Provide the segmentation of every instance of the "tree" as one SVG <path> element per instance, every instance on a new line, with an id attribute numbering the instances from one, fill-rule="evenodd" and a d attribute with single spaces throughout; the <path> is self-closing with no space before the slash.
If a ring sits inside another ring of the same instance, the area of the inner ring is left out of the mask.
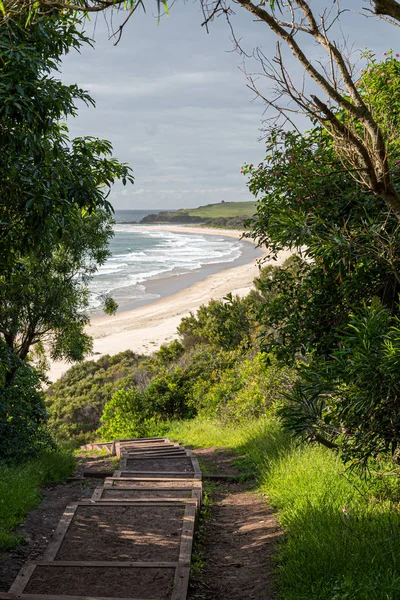
<path id="1" fill-rule="evenodd" d="M 43 342 L 48 345 L 53 359 L 64 358 L 68 360 L 80 360 L 91 348 L 91 340 L 84 332 L 84 328 L 88 321 L 89 294 L 87 284 L 99 264 L 103 264 L 109 253 L 107 245 L 109 239 L 113 234 L 111 225 L 112 221 L 107 212 L 98 210 L 94 213 L 85 215 L 75 207 L 66 217 L 62 240 L 54 247 L 49 247 L 47 251 L 36 249 L 20 257 L 18 264 L 11 273 L 0 275 L 0 333 L 10 349 L 22 359 L 26 358 L 32 345 Z"/>
<path id="2" fill-rule="evenodd" d="M 52 441 L 45 427 L 47 416 L 42 388 L 42 379 L 36 369 L 22 360 L 8 348 L 0 337 L 0 455 L 3 461 L 13 457 L 20 461 L 24 458 L 32 457 L 33 452 L 52 447 Z"/>
<path id="3" fill-rule="evenodd" d="M 383 201 L 364 189 L 340 161 L 331 138 L 322 126 L 316 126 L 305 134 L 275 128 L 266 143 L 266 160 L 258 166 L 244 165 L 244 173 L 250 175 L 249 188 L 258 198 L 257 212 L 252 222 L 250 236 L 269 248 L 272 257 L 283 248 L 291 248 L 300 255 L 281 268 L 265 272 L 259 283 L 265 302 L 262 308 L 263 346 L 274 351 L 281 360 L 297 362 L 298 380 L 280 413 L 286 427 L 304 440 L 322 443 L 332 448 L 337 448 L 348 463 L 366 469 L 370 460 L 384 453 L 397 457 L 400 442 L 397 399 L 398 332 L 400 277 L 400 226 L 397 218 Z M 398 150 L 396 132 L 399 128 L 395 103 L 391 112 L 386 94 L 391 85 L 379 73 L 385 73 L 386 60 L 365 75 L 359 85 L 371 88 L 371 106 L 386 128 L 385 119 L 389 119 L 393 134 L 391 148 L 394 176 L 398 176 Z M 306 358 L 298 363 L 301 354 Z"/>
<path id="4" fill-rule="evenodd" d="M 112 208 L 107 198 L 112 184 L 117 178 L 125 182 L 133 182 L 130 168 L 111 156 L 111 143 L 91 137 L 69 139 L 67 126 L 61 122 L 61 117 L 76 114 L 76 100 L 94 104 L 89 95 L 75 86 L 65 86 L 52 74 L 59 67 L 62 54 L 89 42 L 79 31 L 68 15 L 53 14 L 38 18 L 33 25 L 26 26 L 26 14 L 21 13 L 19 18 L 0 26 L 0 40 L 4 49 L 0 106 L 1 124 L 0 146 L 2 157 L 0 169 L 0 253 L 2 264 L 0 279 L 0 337 L 12 352 L 25 361 L 32 345 L 44 341 L 50 345 L 52 357 L 78 361 L 91 349 L 91 342 L 84 330 L 88 317 L 89 294 L 87 284 L 97 268 L 108 257 L 108 241 L 112 234 Z M 4 383 L 11 386 L 18 364 L 8 371 Z"/>
<path id="5" fill-rule="evenodd" d="M 28 11 L 22 11 L 17 17 L 0 26 L 0 43 L 2 47 L 2 84 L 0 88 L 0 198 L 0 260 L 2 271 L 12 272 L 21 257 L 36 250 L 46 252 L 58 245 L 66 231 L 65 224 L 76 209 L 89 214 L 99 209 L 112 214 L 112 208 L 107 198 L 111 186 L 117 178 L 125 183 L 133 180 L 130 169 L 110 156 L 111 143 L 91 138 L 68 139 L 68 129 L 61 119 L 76 114 L 78 101 L 95 104 L 89 95 L 75 85 L 67 86 L 53 76 L 60 66 L 62 55 L 90 41 L 78 30 L 71 15 L 51 14 L 37 17 L 34 24 L 27 25 Z"/>

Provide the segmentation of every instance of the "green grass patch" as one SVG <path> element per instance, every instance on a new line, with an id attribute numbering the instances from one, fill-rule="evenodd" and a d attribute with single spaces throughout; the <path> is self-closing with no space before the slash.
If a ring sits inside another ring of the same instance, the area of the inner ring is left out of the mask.
<path id="1" fill-rule="evenodd" d="M 343 465 L 332 451 L 319 447 L 295 446 L 281 430 L 278 423 L 272 420 L 249 423 L 243 426 L 225 425 L 212 421 L 194 421 L 176 423 L 167 434 L 170 438 L 195 447 L 219 446 L 232 449 L 247 456 L 256 473 L 259 487 L 277 510 L 278 519 L 286 534 L 278 549 L 276 574 L 279 600 L 398 600 L 400 596 L 400 517 L 399 513 L 400 483 L 397 478 L 388 477 L 365 480 L 345 472 Z"/>
<path id="2" fill-rule="evenodd" d="M 211 518 L 211 509 L 213 504 L 212 493 L 215 486 L 212 482 L 203 481 L 203 502 L 196 528 L 193 547 L 190 571 L 191 581 L 191 586 L 200 578 L 204 567 L 204 545 L 205 533 L 207 524 Z"/>
<path id="3" fill-rule="evenodd" d="M 75 470 L 75 460 L 71 453 L 65 452 L 47 452 L 21 465 L 7 465 L 0 462 L 0 552 L 12 548 L 21 541 L 21 537 L 15 532 L 15 528 L 23 522 L 25 515 L 39 504 L 41 496 L 40 488 L 47 484 L 62 482 L 70 474 Z"/>
<path id="4" fill-rule="evenodd" d="M 193 216 L 205 218 L 214 218 L 245 217 L 250 217 L 254 215 L 256 211 L 256 202 L 248 201 L 246 202 L 228 202 L 208 205 L 199 207 L 195 209 L 184 209 L 183 213 Z"/>

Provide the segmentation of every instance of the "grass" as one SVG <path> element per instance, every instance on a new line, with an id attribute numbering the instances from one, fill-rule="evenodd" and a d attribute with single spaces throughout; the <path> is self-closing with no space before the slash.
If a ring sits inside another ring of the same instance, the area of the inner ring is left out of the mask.
<path id="1" fill-rule="evenodd" d="M 190 570 L 191 585 L 200 578 L 204 567 L 204 541 L 206 526 L 211 517 L 211 508 L 213 503 L 212 498 L 212 493 L 215 485 L 211 482 L 203 481 L 203 501 L 198 520 L 195 533 Z"/>
<path id="2" fill-rule="evenodd" d="M 204 218 L 218 218 L 222 217 L 226 218 L 233 217 L 250 217 L 255 214 L 256 208 L 256 202 L 248 201 L 246 202 L 228 202 L 208 205 L 199 207 L 195 209 L 184 209 L 184 213 L 193 216 Z M 181 211 L 176 211 L 175 215 Z"/>
<path id="3" fill-rule="evenodd" d="M 26 514 L 38 505 L 41 497 L 40 488 L 46 484 L 62 482 L 75 469 L 75 460 L 71 453 L 63 452 L 47 452 L 21 465 L 8 465 L 0 463 L 0 552 L 14 547 L 21 541 L 21 537 L 14 531 L 23 521 Z"/>
<path id="4" fill-rule="evenodd" d="M 277 422 L 272 420 L 249 423 L 241 427 L 213 422 L 197 420 L 174 424 L 168 434 L 170 438 L 195 447 L 219 446 L 229 448 L 246 455 L 256 474 L 259 486 L 276 510 L 279 521 L 286 534 L 278 550 L 276 569 L 279 600 L 400 600 L 400 517 L 399 513 L 400 483 L 396 478 L 386 478 L 365 480 L 345 472 L 340 460 L 329 450 L 318 447 L 296 447 L 282 432 Z"/>

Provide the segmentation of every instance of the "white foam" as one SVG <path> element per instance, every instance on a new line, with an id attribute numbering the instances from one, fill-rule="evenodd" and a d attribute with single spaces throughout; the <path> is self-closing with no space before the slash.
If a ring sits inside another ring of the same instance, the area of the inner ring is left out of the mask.
<path id="1" fill-rule="evenodd" d="M 90 287 L 92 294 L 91 303 L 93 307 L 100 307 L 100 295 L 106 293 L 126 298 L 129 294 L 131 300 L 142 300 L 149 297 L 143 284 L 148 280 L 162 276 L 170 276 L 187 273 L 205 266 L 233 262 L 240 257 L 242 245 L 235 240 L 218 236 L 169 232 L 132 225 L 114 225 L 114 231 L 116 235 L 111 245 L 113 255 L 100 267 L 94 277 Z"/>

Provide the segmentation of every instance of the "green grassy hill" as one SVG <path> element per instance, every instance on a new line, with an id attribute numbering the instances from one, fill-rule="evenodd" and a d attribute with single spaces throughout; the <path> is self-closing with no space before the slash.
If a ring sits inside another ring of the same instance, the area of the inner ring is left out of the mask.
<path id="1" fill-rule="evenodd" d="M 242 217 L 250 217 L 255 213 L 256 207 L 256 202 L 248 201 L 250 202 L 228 202 L 215 204 L 211 204 L 193 209 L 187 209 L 176 212 L 181 212 L 193 216 L 208 218 L 233 217 L 239 216 Z"/>
<path id="2" fill-rule="evenodd" d="M 148 215 L 141 220 L 141 223 L 182 223 L 186 224 L 191 223 L 202 223 L 208 226 L 224 227 L 243 228 L 244 221 L 254 215 L 256 210 L 256 202 L 250 201 L 246 202 L 222 202 L 199 207 L 192 209 L 182 209 L 172 212 L 162 212 L 155 214 Z"/>

